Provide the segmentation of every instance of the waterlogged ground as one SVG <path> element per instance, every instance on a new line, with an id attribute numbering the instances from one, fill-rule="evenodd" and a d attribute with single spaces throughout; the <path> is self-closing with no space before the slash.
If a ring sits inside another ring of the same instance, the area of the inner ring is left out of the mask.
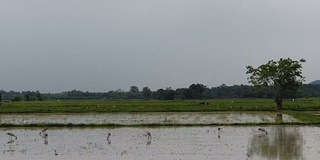
<path id="1" fill-rule="evenodd" d="M 69 114 L 37 114 L 39 113 L 31 114 L 0 114 L 0 123 L 7 124 L 22 124 L 45 123 L 66 124 L 70 123 L 75 124 L 120 124 L 124 125 L 143 124 L 155 124 L 153 123 L 162 124 L 221 124 L 244 123 L 269 123 L 276 122 L 279 118 L 276 113 L 268 112 L 232 112 L 234 113 L 226 112 L 220 112 L 216 113 L 210 112 L 166 112 L 146 112 L 142 113 L 101 113 Z M 280 120 L 287 123 L 292 122 L 297 122 L 299 121 L 289 115 L 283 114 Z"/>
<path id="2" fill-rule="evenodd" d="M 37 159 L 55 160 L 66 159 L 73 159 L 82 160 L 93 159 L 97 160 L 108 159 L 134 159 L 138 160 L 161 159 L 188 159 L 192 160 L 197 159 L 210 159 L 217 160 L 226 159 L 235 160 L 244 159 L 274 160 L 317 159 L 320 155 L 320 128 L 316 126 L 260 126 L 255 127 L 241 126 L 230 126 L 222 127 L 220 131 L 217 127 L 166 127 L 148 128 L 144 127 L 140 128 L 127 127 L 117 128 L 50 128 L 45 132 L 49 135 L 45 139 L 38 134 L 44 128 L 4 128 L 0 129 L 0 154 L 1 160 L 11 160 L 22 159 L 26 160 Z M 14 133 L 18 139 L 10 138 L 6 133 L 9 132 Z M 259 127 L 263 127 L 268 133 L 263 132 L 258 130 Z M 151 134 L 151 138 L 144 135 L 148 130 Z M 107 137 L 108 133 L 112 133 L 108 141 Z"/>

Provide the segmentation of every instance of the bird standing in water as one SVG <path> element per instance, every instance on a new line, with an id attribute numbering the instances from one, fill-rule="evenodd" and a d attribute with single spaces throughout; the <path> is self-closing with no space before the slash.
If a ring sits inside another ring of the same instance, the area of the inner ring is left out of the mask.
<path id="1" fill-rule="evenodd" d="M 48 130 L 48 128 L 46 128 L 41 131 L 42 132 L 44 132 Z"/>
<path id="2" fill-rule="evenodd" d="M 146 136 L 149 138 L 151 138 L 151 133 L 148 131 L 143 135 Z"/>
<path id="3" fill-rule="evenodd" d="M 42 138 L 47 138 L 48 137 L 48 133 L 46 133 L 46 132 L 48 128 L 46 128 L 42 130 L 39 134 Z"/>
<path id="4" fill-rule="evenodd" d="M 151 137 L 152 139 L 151 134 L 148 130 L 144 135 L 145 136 L 147 136 L 147 143 L 145 144 L 150 145 L 151 143 Z"/>
<path id="5" fill-rule="evenodd" d="M 110 138 L 111 134 L 112 133 L 108 133 L 107 140 L 109 145 L 110 144 L 111 144 Z"/>
<path id="6" fill-rule="evenodd" d="M 7 133 L 7 135 L 9 135 L 12 140 L 12 137 L 15 137 L 15 141 L 17 139 L 17 135 L 16 137 L 13 133 Z"/>
<path id="7" fill-rule="evenodd" d="M 258 128 L 259 131 L 264 132 L 267 134 L 269 133 L 263 128 Z"/>

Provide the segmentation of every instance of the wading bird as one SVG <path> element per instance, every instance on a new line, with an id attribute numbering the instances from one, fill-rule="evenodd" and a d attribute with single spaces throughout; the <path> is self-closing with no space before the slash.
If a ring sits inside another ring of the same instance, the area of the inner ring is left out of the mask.
<path id="1" fill-rule="evenodd" d="M 48 133 L 42 133 L 41 137 L 43 138 L 47 138 L 48 137 Z"/>
<path id="2" fill-rule="evenodd" d="M 218 131 L 222 130 L 225 125 L 224 125 L 220 127 L 218 127 Z"/>
<path id="3" fill-rule="evenodd" d="M 44 132 L 48 130 L 48 128 L 46 128 L 41 131 L 42 132 Z"/>
<path id="4" fill-rule="evenodd" d="M 146 136 L 149 138 L 151 138 L 151 133 L 148 131 L 143 135 Z"/>
<path id="5" fill-rule="evenodd" d="M 107 140 L 108 144 L 111 144 L 110 138 L 111 134 L 112 133 L 108 133 Z"/>
<path id="6" fill-rule="evenodd" d="M 258 128 L 259 131 L 264 132 L 267 134 L 269 133 L 263 128 Z"/>
<path id="7" fill-rule="evenodd" d="M 15 137 L 15 141 L 17 139 L 17 135 L 16 137 L 13 133 L 7 133 L 7 135 L 9 135 L 12 140 L 12 137 Z"/>
<path id="8" fill-rule="evenodd" d="M 7 144 L 10 144 L 14 142 L 16 140 L 12 140 L 12 139 L 8 141 Z"/>
<path id="9" fill-rule="evenodd" d="M 42 138 L 47 138 L 48 137 L 48 133 L 46 133 L 46 130 L 49 128 L 46 128 L 42 130 L 39 134 Z"/>
<path id="10" fill-rule="evenodd" d="M 147 146 L 151 144 L 151 137 L 152 139 L 151 134 L 148 130 L 144 135 L 145 136 L 147 136 L 147 143 L 146 144 Z"/>

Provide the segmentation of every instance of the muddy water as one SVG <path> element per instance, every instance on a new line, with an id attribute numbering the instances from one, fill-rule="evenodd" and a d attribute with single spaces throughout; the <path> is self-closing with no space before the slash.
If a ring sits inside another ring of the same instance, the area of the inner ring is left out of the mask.
<path id="1" fill-rule="evenodd" d="M 281 160 L 317 159 L 320 155 L 320 128 L 315 126 L 262 126 L 268 133 L 257 130 L 259 126 L 255 127 L 233 126 L 227 126 L 218 131 L 218 127 L 169 127 L 147 128 L 132 128 L 128 127 L 118 128 L 86 128 L 82 129 L 76 128 L 50 128 L 45 132 L 49 135 L 45 139 L 38 134 L 44 128 L 20 128 L 0 129 L 0 159 L 7 160 L 23 159 L 27 160 L 32 159 L 44 159 L 48 160 L 73 159 L 81 160 L 94 159 L 98 160 L 103 159 L 135 159 L 139 160 L 160 159 L 214 159 L 218 160 L 225 159 L 235 160 L 244 159 Z M 5 134 L 8 132 L 14 133 L 18 139 L 12 138 Z M 151 138 L 144 135 L 147 130 L 151 133 Z M 111 133 L 110 139 L 107 138 L 108 133 Z"/>
<path id="2" fill-rule="evenodd" d="M 145 113 L 103 113 L 69 114 L 0 114 L 0 123 L 13 124 L 21 124 L 44 123 L 60 123 L 65 124 L 69 123 L 78 124 L 121 124 L 125 125 L 140 124 L 150 124 L 154 123 L 167 124 L 219 124 L 242 123 L 265 123 L 276 122 L 279 118 L 276 113 L 272 113 L 266 112 L 262 113 L 256 112 L 238 112 L 234 113 L 226 112 L 221 112 L 217 113 L 211 112 L 177 112 L 179 113 L 172 112 L 168 113 L 158 112 L 156 113 L 149 112 Z M 281 118 L 281 122 L 297 122 L 297 120 L 292 117 L 288 115 L 283 114 Z"/>

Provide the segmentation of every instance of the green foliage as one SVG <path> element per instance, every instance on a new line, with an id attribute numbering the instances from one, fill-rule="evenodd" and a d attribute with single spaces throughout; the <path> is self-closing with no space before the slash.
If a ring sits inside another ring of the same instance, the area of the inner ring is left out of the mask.
<path id="1" fill-rule="evenodd" d="M 161 89 L 160 89 L 153 93 L 152 97 L 155 99 L 160 100 L 174 100 L 175 98 L 176 92 L 169 87 L 170 88 L 165 89 L 167 90 Z"/>
<path id="2" fill-rule="evenodd" d="M 263 98 L 272 99 L 274 98 L 274 94 L 272 86 L 260 86 L 238 85 L 229 86 L 225 85 L 221 85 L 221 86 L 209 88 L 206 87 L 200 92 L 196 89 L 193 90 L 193 96 L 191 96 L 192 90 L 188 88 L 179 88 L 175 90 L 169 87 L 165 89 L 160 89 L 156 91 L 151 91 L 147 86 L 140 92 L 126 92 L 119 89 L 115 91 L 103 92 L 85 92 L 74 90 L 66 92 L 58 93 L 44 93 L 29 91 L 20 92 L 16 92 L 12 91 L 8 92 L 0 90 L 0 94 L 2 95 L 2 99 L 9 100 L 19 100 L 15 97 L 20 97 L 23 101 L 25 96 L 28 92 L 29 100 L 33 101 L 50 100 L 81 100 L 85 99 L 90 100 L 94 99 L 107 100 L 124 100 L 128 99 L 135 100 L 146 100 L 150 99 L 157 100 L 180 100 L 203 99 L 218 99 L 241 98 Z M 284 99 L 311 98 L 320 97 L 320 85 L 304 84 L 299 87 L 297 92 L 294 90 L 289 90 L 285 92 Z"/>
<path id="3" fill-rule="evenodd" d="M 320 85 L 318 84 L 310 84 L 306 85 L 301 85 L 303 86 L 299 87 L 298 92 L 298 96 L 301 97 L 307 98 L 314 97 L 320 97 Z"/>
<path id="4" fill-rule="evenodd" d="M 19 96 L 14 97 L 12 100 L 15 101 L 21 101 L 23 99 Z"/>
<path id="5" fill-rule="evenodd" d="M 200 84 L 196 83 L 198 84 L 193 84 L 189 86 L 190 99 L 201 99 L 203 98 L 202 94 L 205 90 L 206 88 L 207 87 L 202 84 Z"/>
<path id="6" fill-rule="evenodd" d="M 131 92 L 135 93 L 139 92 L 139 88 L 136 86 L 131 86 L 129 92 Z"/>
<path id="7" fill-rule="evenodd" d="M 129 92 L 127 92 L 127 99 L 141 99 L 141 92 L 139 92 L 139 90 L 137 86 L 131 86 Z"/>
<path id="8" fill-rule="evenodd" d="M 301 86 L 303 81 L 305 77 L 302 76 L 302 63 L 306 61 L 303 59 L 296 61 L 289 59 L 291 58 L 283 59 L 281 58 L 278 62 L 271 60 L 267 63 L 259 66 L 258 68 L 254 68 L 251 66 L 247 66 L 247 74 L 252 74 L 248 78 L 249 82 L 256 86 L 270 86 L 273 90 L 274 95 L 277 106 L 278 109 L 282 109 L 282 102 L 286 91 L 293 90 L 297 90 L 299 86 Z"/>
<path id="9" fill-rule="evenodd" d="M 152 94 L 152 92 L 148 87 L 144 87 L 142 90 L 142 95 L 144 99 L 150 99 Z"/>
<path id="10" fill-rule="evenodd" d="M 31 99 L 29 95 L 28 94 L 24 96 L 25 101 L 31 101 Z"/>

